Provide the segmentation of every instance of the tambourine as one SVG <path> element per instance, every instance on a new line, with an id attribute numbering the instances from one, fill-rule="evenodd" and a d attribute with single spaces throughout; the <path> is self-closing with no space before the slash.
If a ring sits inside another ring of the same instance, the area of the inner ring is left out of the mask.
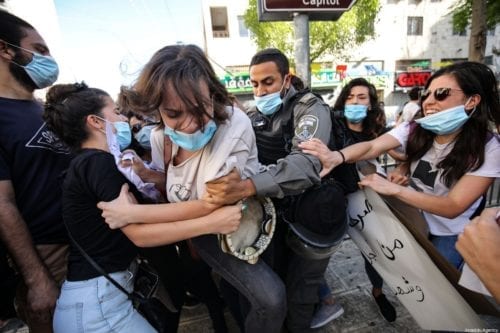
<path id="1" fill-rule="evenodd" d="M 270 243 L 275 230 L 276 222 L 276 211 L 273 202 L 268 197 L 253 197 L 243 200 L 242 217 L 239 228 L 235 232 L 226 235 L 218 234 L 219 243 L 222 251 L 232 255 L 251 264 L 255 264 L 258 260 L 259 255 L 262 254 Z"/>

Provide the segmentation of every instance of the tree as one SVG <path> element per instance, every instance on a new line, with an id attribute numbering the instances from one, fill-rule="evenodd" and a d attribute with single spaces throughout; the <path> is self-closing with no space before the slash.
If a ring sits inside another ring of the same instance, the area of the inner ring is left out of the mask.
<path id="1" fill-rule="evenodd" d="M 470 24 L 471 30 L 471 35 L 469 45 L 469 60 L 474 61 L 483 62 L 485 53 L 487 29 L 493 29 L 500 21 L 500 1 L 496 0 L 459 0 L 456 5 L 452 9 L 452 20 L 453 28 L 457 31 L 464 31 Z"/>
<path id="2" fill-rule="evenodd" d="M 380 7 L 379 0 L 358 0 L 351 9 L 343 14 L 340 19 L 334 22 L 330 21 L 316 21 L 310 22 L 310 61 L 312 62 L 325 54 L 334 55 L 338 57 L 343 57 L 349 54 L 350 50 L 374 36 L 374 22 Z M 257 0 L 249 0 L 249 4 L 244 16 L 245 24 L 252 33 L 252 38 L 259 49 L 270 47 L 274 47 L 279 49 L 285 53 L 290 59 L 293 59 L 294 41 L 293 35 L 295 31 L 291 22 L 258 22 Z"/>

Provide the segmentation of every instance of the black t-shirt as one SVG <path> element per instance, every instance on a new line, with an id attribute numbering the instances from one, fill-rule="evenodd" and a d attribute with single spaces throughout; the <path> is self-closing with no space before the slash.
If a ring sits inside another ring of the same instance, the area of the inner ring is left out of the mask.
<path id="1" fill-rule="evenodd" d="M 63 190 L 63 217 L 67 227 L 73 237 L 92 259 L 98 263 L 108 274 L 126 269 L 137 254 L 137 248 L 123 233 L 120 229 L 113 230 L 108 227 L 101 215 L 102 211 L 96 207 L 99 201 L 109 201 L 115 199 L 119 194 L 122 185 L 127 181 L 117 168 L 113 156 L 109 153 L 94 149 L 84 149 L 71 163 L 64 181 Z M 100 275 L 85 259 L 74 245 L 70 244 L 67 280 L 72 281 L 78 281 L 93 278 Z M 135 188 L 129 183 L 131 189 L 137 197 L 139 197 Z"/>
<path id="2" fill-rule="evenodd" d="M 57 137 L 54 133 L 47 129 L 42 117 L 43 108 L 38 102 L 31 100 L 20 100 L 0 98 L 0 180 L 11 180 L 14 189 L 16 204 L 29 229 L 35 244 L 51 244 L 68 242 L 61 215 L 61 193 L 62 171 L 66 169 L 71 157 L 69 150 Z"/>
<path id="3" fill-rule="evenodd" d="M 361 142 L 370 141 L 372 138 L 366 134 L 362 133 L 364 132 L 359 132 L 349 129 L 348 129 L 353 140 L 353 144 Z"/>

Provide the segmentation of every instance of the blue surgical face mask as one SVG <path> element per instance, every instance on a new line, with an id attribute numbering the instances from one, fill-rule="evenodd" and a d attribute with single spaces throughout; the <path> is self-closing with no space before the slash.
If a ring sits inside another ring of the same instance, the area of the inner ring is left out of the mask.
<path id="1" fill-rule="evenodd" d="M 459 105 L 422 118 L 416 120 L 416 122 L 420 124 L 421 127 L 434 133 L 438 135 L 445 135 L 450 134 L 460 129 L 467 121 L 472 115 L 475 111 L 475 107 L 469 116 L 465 111 L 465 105 Z"/>
<path id="2" fill-rule="evenodd" d="M 127 122 L 121 121 L 111 122 L 101 117 L 96 115 L 96 117 L 106 122 L 106 127 L 105 132 L 107 139 L 109 149 L 113 153 L 116 149 L 116 145 L 118 145 L 118 148 L 121 152 L 131 144 L 131 132 L 129 124 Z M 113 126 L 116 132 L 114 132 L 108 124 Z"/>
<path id="3" fill-rule="evenodd" d="M 152 129 L 157 125 L 147 125 L 145 126 L 144 126 L 134 135 L 136 140 L 137 140 L 141 147 L 145 149 L 151 150 L 151 145 L 150 141 L 151 133 Z"/>
<path id="4" fill-rule="evenodd" d="M 278 92 L 277 92 L 260 97 L 258 96 L 254 96 L 254 98 L 256 105 L 257 109 L 262 113 L 267 116 L 274 114 L 282 103 L 282 99 L 281 98 L 279 90 Z"/>
<path id="5" fill-rule="evenodd" d="M 205 126 L 204 131 L 199 130 L 195 132 L 190 134 L 177 131 L 165 125 L 165 129 L 164 131 L 165 135 L 168 135 L 173 142 L 182 148 L 189 151 L 195 151 L 199 150 L 205 146 L 212 138 L 217 128 L 217 126 L 213 120 L 209 120 Z"/>
<path id="6" fill-rule="evenodd" d="M 359 104 L 346 104 L 344 108 L 344 115 L 349 122 L 354 123 L 359 123 L 365 119 L 367 115 L 367 112 L 368 106 Z"/>
<path id="7" fill-rule="evenodd" d="M 257 109 L 263 114 L 267 116 L 270 116 L 276 112 L 279 108 L 282 103 L 281 92 L 284 86 L 286 81 L 286 76 L 279 91 L 269 94 L 262 96 L 255 96 L 254 94 L 254 98 L 256 105 Z"/>
<path id="8" fill-rule="evenodd" d="M 24 66 L 12 61 L 15 64 L 23 68 L 38 88 L 41 89 L 45 88 L 53 84 L 57 80 L 59 72 L 58 66 L 54 59 L 50 56 L 45 56 L 27 49 L 8 43 L 6 43 L 12 46 L 20 49 L 30 53 L 33 55 L 32 60 L 28 64 Z"/>
<path id="9" fill-rule="evenodd" d="M 117 121 L 112 123 L 116 131 L 116 137 L 119 147 L 120 151 L 122 151 L 126 148 L 131 144 L 131 132 L 130 128 L 129 123 L 122 121 Z"/>

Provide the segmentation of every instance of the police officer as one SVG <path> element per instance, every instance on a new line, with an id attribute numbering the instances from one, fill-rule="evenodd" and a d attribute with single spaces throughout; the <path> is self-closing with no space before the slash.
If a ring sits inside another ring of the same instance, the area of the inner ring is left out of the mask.
<path id="1" fill-rule="evenodd" d="M 254 54 L 250 64 L 250 78 L 253 88 L 255 107 L 248 112 L 253 124 L 257 141 L 259 162 L 263 165 L 261 173 L 243 181 L 235 171 L 207 185 L 208 200 L 214 203 L 231 203 L 253 195 L 266 196 L 274 198 L 275 205 L 282 213 L 281 220 L 288 210 L 291 201 L 289 197 L 303 193 L 307 189 L 320 185 L 321 181 L 319 174 L 321 166 L 317 158 L 303 153 L 297 146 L 299 142 L 315 138 L 327 143 L 330 138 L 332 125 L 329 108 L 320 98 L 309 92 L 297 91 L 292 84 L 292 75 L 289 71 L 289 62 L 285 55 L 277 49 L 266 49 Z M 318 287 L 328 264 L 329 255 L 316 258 L 308 258 L 286 249 L 286 235 L 291 232 L 286 223 L 278 222 L 277 229 L 273 242 L 274 262 L 268 262 L 284 280 L 287 287 L 288 310 L 287 327 L 291 332 L 305 332 L 309 330 L 314 309 L 318 302 Z M 270 260 L 264 256 L 264 260 Z"/>

